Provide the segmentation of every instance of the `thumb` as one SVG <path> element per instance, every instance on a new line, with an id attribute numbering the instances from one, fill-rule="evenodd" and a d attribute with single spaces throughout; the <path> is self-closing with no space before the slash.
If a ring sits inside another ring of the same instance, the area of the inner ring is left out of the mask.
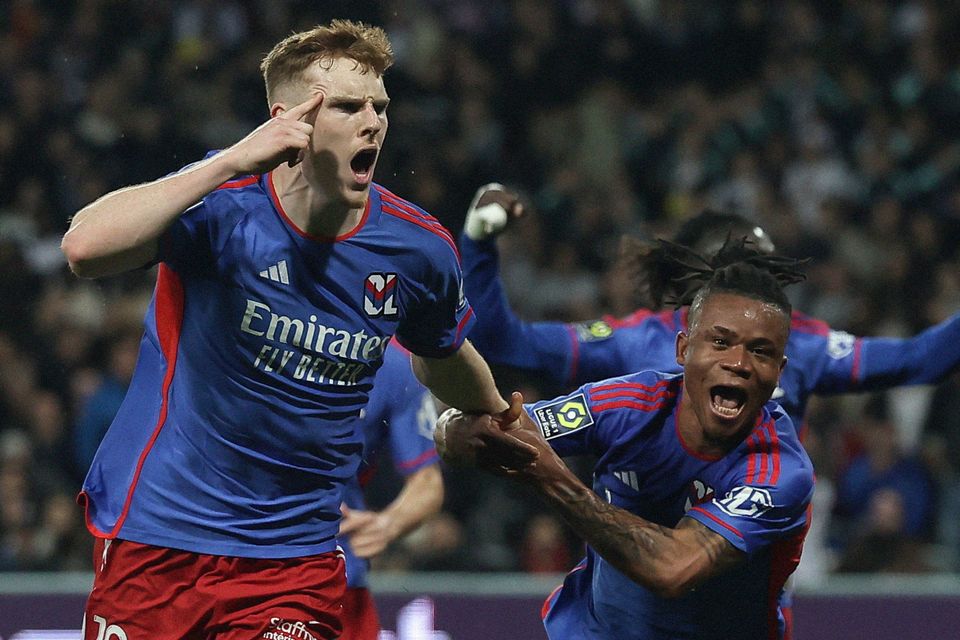
<path id="1" fill-rule="evenodd" d="M 518 391 L 514 391 L 511 395 L 509 407 L 498 414 L 494 416 L 494 420 L 501 429 L 505 429 L 519 420 L 523 410 L 523 395 Z"/>

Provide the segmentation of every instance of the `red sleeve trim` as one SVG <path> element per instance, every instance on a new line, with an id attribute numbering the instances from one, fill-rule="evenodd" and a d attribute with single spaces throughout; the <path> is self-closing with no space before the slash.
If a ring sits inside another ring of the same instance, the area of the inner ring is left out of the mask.
<path id="1" fill-rule="evenodd" d="M 733 526 L 727 523 L 701 507 L 697 506 L 691 508 L 690 511 L 696 511 L 703 514 L 711 520 L 733 533 L 742 540 L 744 539 L 743 534 Z"/>

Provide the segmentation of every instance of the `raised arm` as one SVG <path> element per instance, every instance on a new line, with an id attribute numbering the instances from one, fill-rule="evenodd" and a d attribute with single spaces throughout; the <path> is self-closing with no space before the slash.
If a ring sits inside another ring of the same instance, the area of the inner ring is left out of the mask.
<path id="1" fill-rule="evenodd" d="M 62 249 L 72 270 L 77 276 L 92 278 L 115 274 L 144 266 L 157 258 L 159 237 L 187 209 L 200 201 L 203 197 L 234 176 L 269 171 L 284 161 L 294 164 L 299 161 L 301 151 L 308 146 L 313 127 L 305 119 L 322 102 L 323 94 L 318 92 L 308 100 L 270 119 L 242 140 L 220 153 L 176 174 L 151 182 L 123 188 L 105 195 L 82 209 L 73 217 L 70 227 L 62 241 Z"/>
<path id="2" fill-rule="evenodd" d="M 563 324 L 555 322 L 526 322 L 517 317 L 510 306 L 499 275 L 499 256 L 495 241 L 496 235 L 503 231 L 511 214 L 516 212 L 517 196 L 505 190 L 499 185 L 487 185 L 479 189 L 469 210 L 460 243 L 464 280 L 464 292 L 477 312 L 477 323 L 470 336 L 478 350 L 490 363 L 529 370 L 536 373 L 554 386 L 559 386 L 567 382 L 574 361 L 574 346 L 569 329 Z M 493 217 L 496 207 L 490 205 L 500 205 L 503 215 Z"/>

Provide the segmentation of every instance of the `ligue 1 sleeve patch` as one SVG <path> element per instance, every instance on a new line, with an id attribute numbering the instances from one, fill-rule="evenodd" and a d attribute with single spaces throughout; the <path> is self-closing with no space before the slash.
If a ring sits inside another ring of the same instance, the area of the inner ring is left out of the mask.
<path id="1" fill-rule="evenodd" d="M 581 342 L 590 342 L 602 340 L 609 338 L 613 333 L 613 328 L 606 322 L 602 320 L 581 323 L 574 325 L 578 337 Z"/>
<path id="2" fill-rule="evenodd" d="M 585 396 L 582 393 L 556 401 L 536 409 L 534 415 L 541 432 L 546 439 L 564 435 L 584 428 L 594 424 L 594 420 L 587 406 Z"/>

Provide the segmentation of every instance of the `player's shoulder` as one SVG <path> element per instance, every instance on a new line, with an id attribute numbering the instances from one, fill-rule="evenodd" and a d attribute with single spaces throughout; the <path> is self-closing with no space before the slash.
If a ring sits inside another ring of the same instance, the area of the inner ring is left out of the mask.
<path id="1" fill-rule="evenodd" d="M 397 229 L 397 233 L 402 234 L 414 241 L 419 245 L 424 245 L 432 249 L 448 249 L 459 257 L 459 252 L 455 241 L 451 233 L 433 216 L 417 205 L 393 193 L 381 185 L 374 183 L 371 190 L 371 197 L 375 198 L 375 202 L 379 207 L 383 224 L 392 225 Z"/>
<path id="2" fill-rule="evenodd" d="M 791 334 L 806 335 L 812 335 L 825 337 L 830 333 L 831 328 L 827 322 L 813 317 L 793 309 L 791 316 Z"/>
<path id="3" fill-rule="evenodd" d="M 825 353 L 834 359 L 842 359 L 852 355 L 857 347 L 858 337 L 845 331 L 834 329 L 824 321 L 811 317 L 794 310 L 791 320 L 791 331 L 788 341 L 788 355 L 794 362 L 798 358 L 802 360 L 820 358 Z"/>
<path id="4" fill-rule="evenodd" d="M 787 412 L 776 402 L 770 401 L 763 408 L 761 415 L 754 430 L 745 440 L 742 452 L 748 476 L 748 484 L 757 483 L 762 484 L 767 483 L 802 493 L 812 491 L 814 480 L 813 465 L 797 434 L 797 430 Z"/>
<path id="5" fill-rule="evenodd" d="M 590 384 L 585 387 L 587 400 L 591 411 L 596 414 L 612 411 L 651 414 L 659 412 L 666 407 L 672 407 L 675 403 L 682 385 L 682 375 L 655 371 L 643 371 Z"/>

